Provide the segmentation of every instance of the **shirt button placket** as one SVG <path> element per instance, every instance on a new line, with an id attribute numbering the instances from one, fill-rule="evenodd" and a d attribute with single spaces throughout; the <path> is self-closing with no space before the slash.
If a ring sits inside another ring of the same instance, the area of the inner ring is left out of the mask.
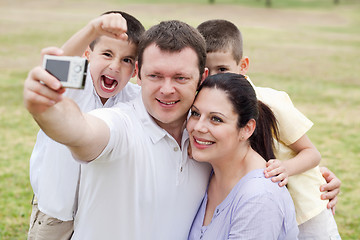
<path id="1" fill-rule="evenodd" d="M 180 148 L 176 146 L 173 148 L 174 152 L 177 152 L 179 149 Z M 184 171 L 183 170 L 183 168 L 181 165 L 180 167 L 180 172 Z"/>

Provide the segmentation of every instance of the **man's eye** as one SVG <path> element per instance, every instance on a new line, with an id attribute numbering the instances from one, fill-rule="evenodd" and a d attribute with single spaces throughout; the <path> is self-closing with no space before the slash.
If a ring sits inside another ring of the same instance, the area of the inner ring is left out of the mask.
<path id="1" fill-rule="evenodd" d="M 127 58 L 123 60 L 124 62 L 132 64 L 133 62 L 133 60 L 129 58 Z"/>
<path id="2" fill-rule="evenodd" d="M 186 77 L 181 76 L 174 78 L 178 81 L 182 82 L 187 80 L 189 78 Z"/>
<path id="3" fill-rule="evenodd" d="M 225 72 L 229 70 L 226 68 L 219 68 L 219 72 Z"/>
<path id="4" fill-rule="evenodd" d="M 148 73 L 147 78 L 154 81 L 158 81 L 162 80 L 162 76 L 161 75 L 153 74 L 149 74 Z"/>
<path id="5" fill-rule="evenodd" d="M 107 57 L 111 57 L 112 55 L 109 53 L 103 53 L 103 55 Z"/>

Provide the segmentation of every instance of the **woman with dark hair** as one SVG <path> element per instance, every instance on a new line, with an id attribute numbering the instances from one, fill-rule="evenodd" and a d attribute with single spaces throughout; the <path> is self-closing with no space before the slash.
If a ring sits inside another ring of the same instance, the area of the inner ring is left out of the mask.
<path id="1" fill-rule="evenodd" d="M 200 87 L 199 91 L 191 110 L 191 114 L 187 124 L 187 129 L 189 133 L 193 159 L 202 162 L 207 162 L 212 165 L 213 171 L 209 181 L 208 188 L 194 221 L 188 239 L 297 239 L 298 229 L 295 217 L 294 205 L 286 187 L 280 187 L 270 179 L 266 179 L 264 175 L 264 169 L 268 160 L 274 158 L 273 147 L 273 136 L 277 136 L 277 126 L 275 117 L 269 108 L 264 104 L 257 100 L 255 92 L 251 85 L 242 75 L 228 73 L 209 76 Z"/>

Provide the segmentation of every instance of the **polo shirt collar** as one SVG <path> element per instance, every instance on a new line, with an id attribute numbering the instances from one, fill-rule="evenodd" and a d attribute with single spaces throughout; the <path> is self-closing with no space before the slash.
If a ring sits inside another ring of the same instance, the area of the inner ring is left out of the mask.
<path id="1" fill-rule="evenodd" d="M 144 128 L 146 128 L 149 133 L 151 139 L 154 144 L 158 142 L 163 138 L 167 136 L 171 139 L 176 142 L 174 138 L 165 130 L 159 126 L 149 114 L 146 109 L 143 102 L 141 94 L 139 94 L 139 95 L 133 102 L 133 106 L 135 110 L 135 112 L 138 118 L 143 124 Z M 188 133 L 185 128 L 182 135 L 181 148 L 182 148 L 189 137 Z"/>
<path id="2" fill-rule="evenodd" d="M 156 123 L 147 111 L 143 103 L 141 94 L 139 94 L 139 96 L 134 100 L 133 105 L 136 114 L 138 118 L 143 124 L 143 125 L 147 130 L 150 133 L 149 136 L 154 144 L 158 142 L 168 134 L 166 131 L 156 124 Z"/>

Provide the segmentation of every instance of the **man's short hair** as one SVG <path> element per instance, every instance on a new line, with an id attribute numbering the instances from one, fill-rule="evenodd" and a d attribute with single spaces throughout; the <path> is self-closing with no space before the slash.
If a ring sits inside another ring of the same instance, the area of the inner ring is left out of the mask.
<path id="1" fill-rule="evenodd" d="M 141 79 L 140 73 L 143 62 L 143 54 L 145 49 L 150 45 L 154 44 L 158 47 L 163 51 L 170 52 L 179 52 L 185 48 L 189 47 L 195 51 L 197 55 L 198 59 L 198 64 L 200 75 L 200 80 L 203 73 L 204 73 L 206 57 L 206 44 L 204 39 L 200 33 L 194 28 L 183 22 L 175 20 L 169 21 L 163 21 L 147 30 L 143 36 L 139 44 L 138 51 L 138 75 Z"/>
<path id="2" fill-rule="evenodd" d="M 242 35 L 240 31 L 237 26 L 230 22 L 225 20 L 218 19 L 216 20 L 212 20 L 206 21 L 200 24 L 197 28 L 204 38 L 205 38 L 206 44 L 207 53 L 222 51 L 227 51 L 227 50 L 231 51 L 235 61 L 239 63 L 243 55 L 243 42 Z"/>

